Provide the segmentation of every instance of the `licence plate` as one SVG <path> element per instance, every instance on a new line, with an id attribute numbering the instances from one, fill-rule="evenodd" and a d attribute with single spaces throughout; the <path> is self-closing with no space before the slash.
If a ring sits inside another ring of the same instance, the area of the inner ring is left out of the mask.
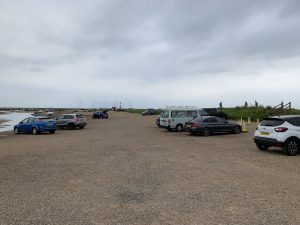
<path id="1" fill-rule="evenodd" d="M 52 123 L 48 123 L 47 125 L 48 127 L 52 127 L 54 125 Z"/>
<path id="2" fill-rule="evenodd" d="M 186 128 L 191 128 L 191 125 L 186 125 Z"/>
<path id="3" fill-rule="evenodd" d="M 263 132 L 262 130 L 261 135 L 265 135 L 265 136 L 269 135 L 269 132 Z"/>

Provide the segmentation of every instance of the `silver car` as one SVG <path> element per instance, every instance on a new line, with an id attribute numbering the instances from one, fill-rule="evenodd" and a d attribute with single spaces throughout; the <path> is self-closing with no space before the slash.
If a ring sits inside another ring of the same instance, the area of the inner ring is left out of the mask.
<path id="1" fill-rule="evenodd" d="M 62 114 L 56 118 L 56 125 L 57 127 L 62 129 L 67 128 L 73 129 L 77 128 L 82 129 L 87 125 L 86 118 L 81 114 Z"/>

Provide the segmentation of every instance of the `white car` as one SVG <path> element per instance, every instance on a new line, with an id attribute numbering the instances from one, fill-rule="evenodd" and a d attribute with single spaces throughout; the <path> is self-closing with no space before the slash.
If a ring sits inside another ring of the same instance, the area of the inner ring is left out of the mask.
<path id="1" fill-rule="evenodd" d="M 285 116 L 281 116 L 266 118 L 259 124 L 255 132 L 254 141 L 260 150 L 266 150 L 272 146 L 278 147 L 282 147 L 285 154 L 290 155 L 295 155 L 299 152 L 300 142 L 300 115 L 287 115 Z"/>

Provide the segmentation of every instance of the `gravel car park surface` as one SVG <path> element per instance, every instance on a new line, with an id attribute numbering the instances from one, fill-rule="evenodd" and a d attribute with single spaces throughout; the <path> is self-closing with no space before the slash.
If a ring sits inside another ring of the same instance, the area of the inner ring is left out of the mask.
<path id="1" fill-rule="evenodd" d="M 1 133 L 0 141 L 0 224 L 66 224 L 103 225 L 118 224 L 122 225 L 165 224 L 281 224 L 300 224 L 300 156 L 289 157 L 274 148 L 266 152 L 258 151 L 253 141 L 254 125 L 249 128 L 249 132 L 245 134 L 214 135 L 209 137 L 193 136 L 185 132 L 177 133 L 158 128 L 155 124 L 156 116 L 143 117 L 138 114 L 131 114 L 123 112 L 111 112 L 108 120 L 88 120 L 88 126 L 82 130 L 58 130 L 56 134 L 29 135 L 31 134 L 15 135 L 11 133 Z"/>

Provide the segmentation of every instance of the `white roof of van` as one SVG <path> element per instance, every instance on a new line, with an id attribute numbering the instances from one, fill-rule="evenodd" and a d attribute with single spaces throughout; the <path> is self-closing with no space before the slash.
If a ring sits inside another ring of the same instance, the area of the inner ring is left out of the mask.
<path id="1" fill-rule="evenodd" d="M 163 109 L 166 110 L 200 110 L 202 109 L 194 106 L 167 106 Z"/>

